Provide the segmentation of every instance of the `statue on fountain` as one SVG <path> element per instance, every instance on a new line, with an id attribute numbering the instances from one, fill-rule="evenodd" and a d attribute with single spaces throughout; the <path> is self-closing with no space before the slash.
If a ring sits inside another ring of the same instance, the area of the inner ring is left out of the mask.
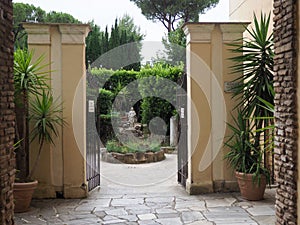
<path id="1" fill-rule="evenodd" d="M 136 112 L 135 112 L 133 107 L 131 107 L 130 111 L 128 113 L 128 119 L 130 126 L 130 127 L 134 127 L 134 125 L 136 121 Z"/>

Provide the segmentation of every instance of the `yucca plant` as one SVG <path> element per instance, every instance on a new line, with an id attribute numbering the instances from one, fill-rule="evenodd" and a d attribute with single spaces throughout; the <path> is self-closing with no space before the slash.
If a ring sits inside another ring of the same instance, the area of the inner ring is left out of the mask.
<path id="1" fill-rule="evenodd" d="M 270 103 L 273 104 L 274 100 L 273 75 L 273 67 L 274 63 L 273 59 L 274 55 L 273 48 L 273 34 L 268 34 L 270 21 L 270 15 L 261 14 L 260 23 L 254 14 L 254 27 L 245 29 L 250 36 L 250 38 L 244 38 L 242 44 L 234 43 L 229 45 L 233 47 L 232 52 L 239 55 L 229 58 L 235 63 L 231 68 L 234 73 L 243 74 L 233 81 L 237 84 L 233 90 L 233 96 L 238 102 L 236 107 L 241 109 L 241 111 L 245 117 L 255 117 L 266 118 L 264 119 L 254 120 L 255 128 L 258 131 L 262 130 L 262 128 L 270 126 L 273 122 L 271 118 L 274 114 L 261 105 L 261 99 Z M 256 132 L 254 145 L 258 148 L 260 145 L 260 138 L 262 132 Z"/>
<path id="2" fill-rule="evenodd" d="M 233 89 L 233 98 L 237 100 L 236 108 L 237 112 L 237 117 L 233 119 L 233 123 L 227 125 L 231 132 L 231 134 L 225 143 L 229 150 L 225 157 L 233 168 L 238 172 L 246 174 L 253 174 L 253 181 L 260 183 L 262 175 L 266 176 L 268 182 L 270 182 L 270 174 L 269 169 L 263 164 L 266 157 L 266 151 L 270 149 L 269 141 L 273 134 L 267 129 L 273 125 L 273 112 L 269 110 L 262 102 L 267 102 L 272 105 L 274 101 L 273 74 L 273 59 L 274 55 L 273 48 L 273 35 L 268 33 L 269 31 L 270 15 L 261 14 L 260 22 L 254 14 L 254 22 L 252 28 L 245 28 L 250 38 L 244 38 L 235 43 L 230 44 L 232 52 L 237 55 L 229 59 L 235 64 L 231 67 L 233 73 L 241 74 L 232 82 L 236 83 Z"/>
<path id="3" fill-rule="evenodd" d="M 265 175 L 269 181 L 269 172 L 263 165 L 263 152 L 255 146 L 254 139 L 255 135 L 253 119 L 246 118 L 241 110 L 238 109 L 237 117 L 232 116 L 233 120 L 232 124 L 228 123 L 227 125 L 231 132 L 231 134 L 228 138 L 224 144 L 230 149 L 224 158 L 228 161 L 232 168 L 239 172 L 247 174 L 254 174 L 253 179 L 259 183 L 261 178 L 261 175 Z"/>
<path id="4" fill-rule="evenodd" d="M 37 167 L 41 154 L 43 147 L 45 143 L 54 144 L 53 137 L 59 135 L 58 131 L 58 127 L 65 125 L 65 122 L 61 115 L 62 111 L 62 105 L 53 99 L 52 93 L 48 90 L 47 91 L 43 90 L 41 96 L 36 95 L 31 102 L 29 110 L 30 114 L 29 120 L 32 125 L 32 128 L 30 134 L 32 142 L 37 139 L 39 144 L 38 153 L 28 177 L 30 179 L 34 173 Z"/>
<path id="5" fill-rule="evenodd" d="M 17 49 L 14 53 L 14 78 L 15 92 L 16 114 L 16 142 L 22 141 L 18 147 L 16 151 L 17 167 L 19 171 L 18 176 L 20 180 L 24 180 L 28 175 L 29 165 L 28 161 L 29 145 L 29 125 L 28 121 L 29 117 L 29 104 L 31 96 L 40 95 L 42 90 L 49 89 L 47 82 L 48 78 L 47 75 L 49 72 L 44 70 L 48 64 L 42 64 L 43 56 L 38 57 L 33 63 L 33 58 L 34 52 L 32 51 Z"/>

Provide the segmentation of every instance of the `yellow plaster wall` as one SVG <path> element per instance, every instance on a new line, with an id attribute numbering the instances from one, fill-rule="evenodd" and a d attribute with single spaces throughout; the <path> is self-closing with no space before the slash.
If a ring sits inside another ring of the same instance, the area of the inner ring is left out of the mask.
<path id="1" fill-rule="evenodd" d="M 271 14 L 270 22 L 269 33 L 271 33 L 273 29 L 273 0 L 230 0 L 229 3 L 229 19 L 232 21 L 247 21 L 245 22 L 251 21 L 251 23 L 254 19 L 254 12 L 258 19 L 259 19 L 261 14 L 261 12 L 267 14 L 265 15 Z M 247 33 L 246 36 L 248 37 Z"/>
<path id="2" fill-rule="evenodd" d="M 271 13 L 272 17 L 273 15 L 273 1 L 271 0 L 230 0 L 229 3 L 229 16 L 230 20 L 235 21 L 252 21 L 253 19 L 253 13 L 254 13 L 258 16 L 259 16 L 261 12 L 268 14 Z"/>

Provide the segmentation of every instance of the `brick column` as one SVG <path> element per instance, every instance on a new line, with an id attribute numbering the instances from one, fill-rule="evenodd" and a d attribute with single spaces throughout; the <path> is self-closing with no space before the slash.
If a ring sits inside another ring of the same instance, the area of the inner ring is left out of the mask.
<path id="1" fill-rule="evenodd" d="M 14 138 L 14 122 L 15 118 L 14 113 L 14 104 L 13 65 L 13 45 L 12 22 L 12 0 L 0 0 L 0 73 L 0 144 L 0 215 L 0 224 L 5 225 L 13 224 L 13 212 L 14 208 L 13 199 L 13 187 L 15 171 L 15 157 L 13 148 Z"/>
<path id="2" fill-rule="evenodd" d="M 274 69 L 275 105 L 275 170 L 276 182 L 279 184 L 276 195 L 276 216 L 277 220 L 276 224 L 297 224 L 297 160 L 298 140 L 297 103 L 297 56 L 297 43 L 296 28 L 297 10 L 296 1 L 290 0 L 274 0 L 274 38 L 275 46 Z"/>

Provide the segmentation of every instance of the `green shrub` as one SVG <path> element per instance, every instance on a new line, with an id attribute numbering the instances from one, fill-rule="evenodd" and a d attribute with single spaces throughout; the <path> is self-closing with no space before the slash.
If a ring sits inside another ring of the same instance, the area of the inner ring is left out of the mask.
<path id="1" fill-rule="evenodd" d="M 103 143 L 105 143 L 109 137 L 114 137 L 111 122 L 111 118 L 102 116 L 111 113 L 113 103 L 119 113 L 130 111 L 129 110 L 133 106 L 137 114 L 137 119 L 143 123 L 148 125 L 152 118 L 158 117 L 164 120 L 167 125 L 167 132 L 169 132 L 169 123 L 170 117 L 174 115 L 175 109 L 171 103 L 176 101 L 176 87 L 166 85 L 164 79 L 175 82 L 183 75 L 183 65 L 177 66 L 173 66 L 161 63 L 157 63 L 153 67 L 147 66 L 143 67 L 139 72 L 131 70 L 132 71 L 120 70 L 116 71 L 100 68 L 95 68 L 91 69 L 92 79 L 92 84 L 97 83 L 101 89 L 99 95 L 97 102 L 97 111 L 96 115 L 98 119 L 98 124 L 97 128 Z M 141 78 L 155 77 L 152 84 Z M 149 88 L 149 85 L 155 86 L 155 90 Z M 162 98 L 158 97 L 162 92 L 163 94 Z M 170 99 L 170 103 L 166 100 L 164 99 Z M 155 97 L 146 97 L 150 95 Z M 138 82 L 133 82 L 138 79 Z M 139 99 L 143 99 L 140 102 Z"/>
<path id="2" fill-rule="evenodd" d="M 97 117 L 97 125 L 96 123 L 98 133 L 100 137 L 101 143 L 102 141 L 103 146 L 105 146 L 108 140 L 116 139 L 116 136 L 113 129 L 111 121 L 112 117 L 117 117 L 117 115 L 113 115 L 113 116 L 109 114 L 109 115 L 102 114 Z"/>
<path id="3" fill-rule="evenodd" d="M 160 147 L 161 147 L 159 143 L 154 141 L 144 140 L 140 142 L 130 142 L 125 145 L 115 140 L 108 140 L 106 144 L 106 148 L 108 152 L 114 152 L 124 154 L 128 153 L 147 152 L 147 151 L 154 152 L 160 151 Z"/>
<path id="4" fill-rule="evenodd" d="M 114 95 L 111 91 L 107 90 L 101 88 L 99 91 L 99 97 L 97 99 L 97 115 L 106 114 L 110 114 L 111 112 L 112 106 L 112 102 L 115 96 Z"/>
<path id="5" fill-rule="evenodd" d="M 154 82 L 149 84 L 149 80 L 141 80 L 139 83 L 139 89 L 140 93 L 143 98 L 141 105 L 141 111 L 142 123 L 149 124 L 150 120 L 156 117 L 163 119 L 167 125 L 167 133 L 169 133 L 169 128 L 170 124 L 169 122 L 170 118 L 174 115 L 175 109 L 171 103 L 176 101 L 176 88 L 172 86 L 165 85 L 164 79 L 167 79 L 176 83 L 183 73 L 183 66 L 173 66 L 166 64 L 158 63 L 151 67 L 147 66 L 141 69 L 138 78 L 146 78 L 152 76 L 157 78 L 150 81 Z M 157 96 L 163 94 L 164 99 Z M 145 97 L 150 95 L 155 96 L 155 97 Z M 171 102 L 164 100 L 168 98 Z M 149 88 L 150 85 L 153 88 Z"/>
<path id="6" fill-rule="evenodd" d="M 128 84 L 137 79 L 137 74 L 138 76 L 139 72 L 131 70 L 132 71 L 122 70 L 116 70 L 118 71 L 114 71 L 114 72 L 109 79 L 106 80 L 104 87 L 105 89 L 110 90 L 116 94 L 123 88 L 127 86 Z"/>
<path id="7" fill-rule="evenodd" d="M 93 68 L 90 70 L 91 76 L 92 74 L 91 79 L 92 79 L 91 83 L 96 84 L 97 89 L 102 88 L 103 88 L 104 85 L 109 78 L 109 77 L 113 75 L 115 71 L 103 68 Z"/>

